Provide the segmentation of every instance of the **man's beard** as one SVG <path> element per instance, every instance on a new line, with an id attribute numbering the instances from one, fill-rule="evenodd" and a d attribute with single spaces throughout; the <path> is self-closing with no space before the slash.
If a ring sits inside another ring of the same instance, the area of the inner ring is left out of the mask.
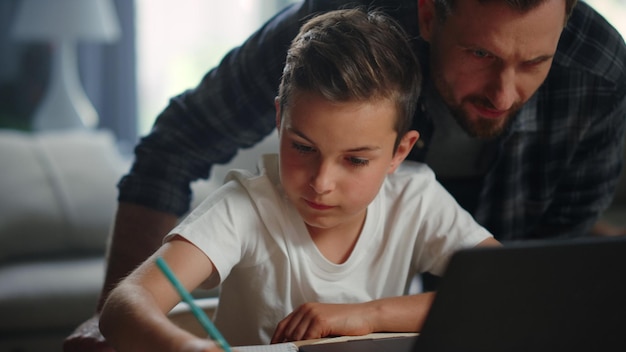
<path id="1" fill-rule="evenodd" d="M 462 104 L 452 104 L 449 96 L 442 95 L 444 102 L 449 109 L 452 115 L 459 125 L 472 137 L 484 140 L 489 140 L 499 136 L 508 129 L 512 121 L 512 117 L 518 112 L 522 105 L 521 103 L 515 103 L 506 115 L 497 119 L 491 119 L 483 117 L 474 120 L 470 120 L 467 112 L 462 108 Z M 489 108 L 493 108 L 492 104 L 485 98 L 477 97 L 470 97 L 464 100 L 471 104 Z"/>
<path id="2" fill-rule="evenodd" d="M 512 117 L 523 107 L 523 102 L 515 102 L 508 111 L 507 115 L 497 119 L 492 119 L 483 117 L 473 120 L 470 119 L 468 112 L 463 109 L 463 103 L 471 104 L 485 108 L 494 109 L 493 104 L 485 97 L 476 95 L 467 97 L 459 103 L 455 102 L 453 90 L 450 85 L 446 83 L 441 72 L 436 67 L 432 73 L 434 80 L 434 84 L 443 101 L 458 124 L 472 137 L 484 140 L 490 140 L 500 135 L 509 128 L 512 122 Z"/>

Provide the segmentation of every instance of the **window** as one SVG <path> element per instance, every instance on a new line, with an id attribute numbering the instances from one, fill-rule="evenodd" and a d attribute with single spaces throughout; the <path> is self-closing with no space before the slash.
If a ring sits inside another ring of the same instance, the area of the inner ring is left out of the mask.
<path id="1" fill-rule="evenodd" d="M 170 98 L 197 85 L 206 72 L 217 64 L 228 51 L 241 43 L 275 13 L 291 1 L 285 0 L 243 0 L 221 1 L 193 0 L 136 0 L 137 42 L 138 109 L 138 131 L 141 136 L 149 131 L 157 115 L 166 107 Z"/>
<path id="2" fill-rule="evenodd" d="M 626 21 L 623 20 L 626 18 L 626 0 L 586 0 L 585 2 L 594 8 L 598 12 L 621 33 L 622 37 L 626 37 Z"/>

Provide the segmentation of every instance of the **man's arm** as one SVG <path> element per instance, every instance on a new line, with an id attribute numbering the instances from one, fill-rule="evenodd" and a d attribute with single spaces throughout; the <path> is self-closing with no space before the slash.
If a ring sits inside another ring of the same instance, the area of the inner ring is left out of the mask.
<path id="1" fill-rule="evenodd" d="M 122 202 L 118 206 L 113 232 L 107 255 L 108 263 L 106 270 L 105 281 L 98 301 L 96 313 L 93 317 L 83 323 L 65 340 L 63 348 L 65 352 L 103 351 L 113 351 L 106 342 L 100 333 L 98 326 L 99 314 L 106 299 L 111 291 L 123 278 L 148 257 L 161 245 L 163 237 L 176 225 L 177 216 L 141 206 Z"/>
<path id="2" fill-rule="evenodd" d="M 160 247 L 164 236 L 176 225 L 177 219 L 175 215 L 151 209 L 143 206 L 120 202 L 117 211 L 114 228 L 107 256 L 108 262 L 103 289 L 97 307 L 99 312 L 109 293 L 120 281 Z"/>
<path id="3" fill-rule="evenodd" d="M 572 237 L 587 236 L 600 214 L 610 205 L 622 166 L 624 137 L 626 133 L 626 70 L 623 64 L 626 59 L 626 46 L 621 35 L 597 13 L 586 4 L 578 3 L 562 34 L 551 72 L 541 90 L 547 93 L 540 110 L 546 112 L 541 116 L 543 125 L 557 127 L 550 131 L 554 140 L 567 129 L 567 138 L 562 139 L 560 146 L 572 152 L 565 155 L 567 166 L 561 174 L 549 175 L 558 179 L 558 186 L 543 197 L 551 198 L 551 202 L 531 235 L 536 238 L 557 237 Z M 545 155 L 561 153 L 548 144 L 546 149 L 539 151 Z M 567 123 L 559 123 L 560 116 L 567 116 Z M 588 50 L 593 46 L 597 46 L 600 50 Z M 535 199 L 542 201 L 541 195 Z M 552 159 L 551 163 L 560 162 Z"/>
<path id="4" fill-rule="evenodd" d="M 615 94 L 616 97 L 609 112 L 601 115 L 591 122 L 585 136 L 577 146 L 569 165 L 568 169 L 560 180 L 552 203 L 546 211 L 544 216 L 533 232 L 533 237 L 539 238 L 564 236 L 569 237 L 577 237 L 586 236 L 592 233 L 592 229 L 599 217 L 608 207 L 612 201 L 622 168 L 624 139 L 626 132 L 626 84 Z"/>

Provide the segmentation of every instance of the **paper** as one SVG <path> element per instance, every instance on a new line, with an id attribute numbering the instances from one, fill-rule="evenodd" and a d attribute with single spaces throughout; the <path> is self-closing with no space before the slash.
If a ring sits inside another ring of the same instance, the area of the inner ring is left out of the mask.
<path id="1" fill-rule="evenodd" d="M 341 336 L 337 337 L 325 338 L 309 343 L 310 344 L 319 344 L 341 342 L 358 340 L 367 339 L 378 339 L 398 337 L 407 337 L 420 335 L 417 333 L 371 333 L 371 334 L 356 336 Z"/>
<path id="2" fill-rule="evenodd" d="M 277 343 L 279 344 L 259 345 L 244 346 L 236 347 L 232 347 L 233 352 L 238 352 L 236 351 L 243 352 L 298 352 L 298 346 L 292 343 Z"/>
<path id="3" fill-rule="evenodd" d="M 419 335 L 416 333 L 374 333 L 360 336 L 345 336 L 325 338 L 302 341 L 297 342 L 302 345 L 311 344 L 318 344 L 340 342 L 364 339 L 372 339 L 396 337 L 413 336 Z M 233 352 L 241 351 L 239 352 L 298 352 L 300 348 L 296 344 L 289 342 L 285 343 L 264 345 L 252 345 L 248 346 L 232 347 Z"/>

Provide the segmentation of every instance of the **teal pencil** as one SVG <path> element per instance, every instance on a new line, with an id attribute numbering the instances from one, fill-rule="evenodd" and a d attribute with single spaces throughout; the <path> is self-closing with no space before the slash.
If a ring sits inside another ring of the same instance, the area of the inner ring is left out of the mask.
<path id="1" fill-rule="evenodd" d="M 231 352 L 231 348 L 224 338 L 212 322 L 206 315 L 202 309 L 196 305 L 192 296 L 184 287 L 175 276 L 163 258 L 159 257 L 155 260 L 157 265 L 172 284 L 179 294 L 184 302 L 188 304 L 192 313 L 198 320 L 202 326 L 213 340 L 215 340 L 222 348 L 225 352 Z"/>

